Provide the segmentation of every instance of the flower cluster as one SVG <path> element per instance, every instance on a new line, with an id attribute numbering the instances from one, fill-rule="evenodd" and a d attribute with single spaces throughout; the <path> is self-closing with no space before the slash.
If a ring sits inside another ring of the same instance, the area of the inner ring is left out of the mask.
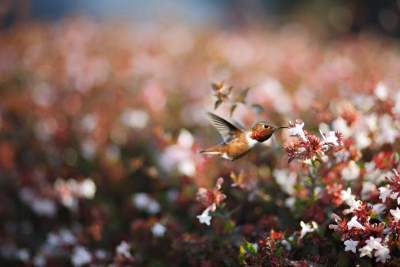
<path id="1" fill-rule="evenodd" d="M 203 223 L 207 225 L 210 225 L 212 217 L 211 218 L 210 212 L 214 212 L 219 205 L 223 202 L 226 197 L 220 190 L 221 190 L 223 181 L 224 181 L 222 177 L 221 177 L 219 178 L 218 178 L 215 186 L 212 190 L 204 188 L 199 188 L 197 194 L 197 200 L 201 202 L 202 204 L 203 205 L 207 207 L 201 214 L 197 216 L 198 219 L 200 223 Z"/>
<path id="2" fill-rule="evenodd" d="M 342 137 L 341 133 L 332 131 L 325 133 L 320 132 L 322 139 L 313 134 L 307 132 L 303 130 L 304 122 L 296 121 L 295 123 L 289 122 L 289 127 L 288 131 L 291 136 L 296 136 L 297 140 L 289 145 L 285 148 L 287 152 L 288 156 L 290 162 L 295 159 L 299 159 L 305 161 L 315 160 L 317 159 L 323 161 L 325 157 L 327 152 L 332 148 L 339 151 L 342 144 Z"/>
<path id="3" fill-rule="evenodd" d="M 395 168 L 394 171 L 394 176 L 388 179 L 388 185 L 379 187 L 379 199 L 373 204 L 367 203 L 360 200 L 356 200 L 356 196 L 352 194 L 350 188 L 342 192 L 342 200 L 350 208 L 343 211 L 344 218 L 334 214 L 333 215 L 336 224 L 331 224 L 329 227 L 339 234 L 345 245 L 345 251 L 350 251 L 354 253 L 359 253 L 359 257 L 375 257 L 376 261 L 384 263 L 390 260 L 391 257 L 390 252 L 392 247 L 397 245 L 395 241 L 400 234 L 399 229 L 400 211 L 398 202 L 400 176 Z"/>

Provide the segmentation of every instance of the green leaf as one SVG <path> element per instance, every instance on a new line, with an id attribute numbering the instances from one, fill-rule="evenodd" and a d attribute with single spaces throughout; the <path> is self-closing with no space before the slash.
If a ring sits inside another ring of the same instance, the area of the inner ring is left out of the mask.
<path id="1" fill-rule="evenodd" d="M 225 233 L 229 233 L 233 232 L 235 228 L 235 224 L 233 220 L 227 220 L 224 225 L 224 231 Z"/>
<path id="2" fill-rule="evenodd" d="M 243 245 L 243 247 L 247 253 L 253 255 L 253 256 L 257 255 L 257 249 L 254 244 L 251 243 L 247 241 L 245 241 Z"/>

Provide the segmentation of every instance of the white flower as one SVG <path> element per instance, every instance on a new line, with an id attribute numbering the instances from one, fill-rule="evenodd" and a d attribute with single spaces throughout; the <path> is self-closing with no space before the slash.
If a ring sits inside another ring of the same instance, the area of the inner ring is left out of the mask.
<path id="1" fill-rule="evenodd" d="M 31 209 L 32 207 L 33 211 L 39 215 L 50 217 L 53 217 L 57 211 L 57 207 L 53 200 L 52 200 L 45 198 L 40 197 L 36 197 L 31 204 Z"/>
<path id="2" fill-rule="evenodd" d="M 59 237 L 62 244 L 72 245 L 76 243 L 76 241 L 77 241 L 75 236 L 70 230 L 66 229 L 62 229 L 59 233 Z"/>
<path id="3" fill-rule="evenodd" d="M 374 113 L 370 113 L 372 114 L 366 115 L 363 118 L 365 123 L 370 131 L 374 132 L 375 131 L 378 129 L 378 118 L 376 114 Z"/>
<path id="4" fill-rule="evenodd" d="M 385 263 L 389 258 L 390 260 L 390 252 L 389 248 L 385 246 L 380 244 L 379 249 L 378 247 L 374 255 L 377 258 L 376 261 L 377 262 Z"/>
<path id="5" fill-rule="evenodd" d="M 351 207 L 343 212 L 346 214 L 348 214 L 353 212 L 361 207 L 362 203 L 360 200 L 359 200 L 349 203 L 349 207 Z"/>
<path id="6" fill-rule="evenodd" d="M 397 192 L 393 192 L 390 194 L 390 198 L 395 200 L 396 198 L 399 203 L 399 196 L 398 198 L 399 193 Z"/>
<path id="7" fill-rule="evenodd" d="M 367 147 L 371 144 L 371 139 L 369 138 L 367 133 L 363 131 L 359 132 L 356 132 L 354 136 L 355 140 L 356 146 L 358 149 L 363 149 Z"/>
<path id="8" fill-rule="evenodd" d="M 365 229 L 363 225 L 357 221 L 357 216 L 353 216 L 349 222 L 347 224 L 348 229 L 351 230 L 353 228 L 361 229 L 363 230 Z"/>
<path id="9" fill-rule="evenodd" d="M 125 241 L 123 241 L 117 246 L 116 251 L 117 254 L 122 256 L 126 258 L 132 258 L 132 256 L 130 252 L 130 245 Z"/>
<path id="10" fill-rule="evenodd" d="M 136 128 L 141 129 L 145 127 L 146 127 L 147 123 L 148 123 L 149 117 L 148 113 L 142 110 L 140 110 L 126 109 L 121 115 L 121 122 L 125 125 L 132 128 Z"/>
<path id="11" fill-rule="evenodd" d="M 79 190 L 81 196 L 87 198 L 87 199 L 91 199 L 94 197 L 96 190 L 96 185 L 93 181 L 92 179 L 88 178 L 81 182 L 79 186 L 80 186 Z"/>
<path id="12" fill-rule="evenodd" d="M 98 120 L 96 115 L 94 114 L 88 114 L 84 116 L 81 121 L 81 126 L 85 131 L 90 132 L 91 132 L 96 128 Z"/>
<path id="13" fill-rule="evenodd" d="M 94 253 L 96 258 L 99 260 L 106 260 L 109 255 L 108 252 L 102 249 L 97 249 Z"/>
<path id="14" fill-rule="evenodd" d="M 381 238 L 377 238 L 370 236 L 368 240 L 366 240 L 366 244 L 367 244 L 373 249 L 378 249 L 381 245 L 382 238 L 381 240 Z"/>
<path id="15" fill-rule="evenodd" d="M 323 139 L 323 142 L 326 144 L 330 144 L 335 146 L 339 146 L 338 137 L 337 139 L 336 132 L 334 131 L 330 131 L 326 133 L 323 133 L 320 129 L 320 133 Z"/>
<path id="16" fill-rule="evenodd" d="M 390 210 L 390 212 L 393 217 L 395 222 L 398 222 L 400 219 L 400 210 L 398 206 L 395 210 L 393 209 Z"/>
<path id="17" fill-rule="evenodd" d="M 62 229 L 57 233 L 51 232 L 47 235 L 46 244 L 45 242 L 46 247 L 47 247 L 52 250 L 56 249 L 58 247 L 75 245 L 77 240 L 73 233 L 70 230 L 66 229 Z"/>
<path id="18" fill-rule="evenodd" d="M 210 215 L 210 210 L 215 210 L 216 206 L 217 205 L 213 204 L 208 207 L 199 215 L 197 217 L 200 223 L 205 224 L 209 226 L 211 222 L 212 217 Z"/>
<path id="19" fill-rule="evenodd" d="M 166 227 L 162 224 L 158 222 L 154 224 L 151 229 L 153 235 L 157 237 L 161 237 L 164 236 L 164 235 L 166 231 Z"/>
<path id="20" fill-rule="evenodd" d="M 57 211 L 57 207 L 55 202 L 51 199 L 45 198 L 41 196 L 40 196 L 34 191 L 28 188 L 24 187 L 19 193 L 19 196 L 24 203 L 29 206 L 30 206 L 33 211 L 37 214 L 43 216 L 49 217 L 53 217 Z"/>
<path id="21" fill-rule="evenodd" d="M 379 82 L 376 87 L 374 91 L 375 96 L 379 99 L 383 101 L 387 99 L 388 93 L 388 89 L 384 83 L 380 82 Z"/>
<path id="22" fill-rule="evenodd" d="M 137 209 L 144 210 L 149 213 L 151 214 L 155 214 L 159 212 L 161 208 L 159 203 L 150 197 L 145 193 L 138 193 L 134 195 L 132 199 L 133 203 Z"/>
<path id="23" fill-rule="evenodd" d="M 189 158 L 188 159 L 184 159 L 177 164 L 177 168 L 180 173 L 187 176 L 194 176 L 196 173 L 196 166 L 194 160 L 193 160 Z"/>
<path id="24" fill-rule="evenodd" d="M 342 117 L 338 117 L 337 119 L 332 122 L 332 128 L 336 131 L 340 132 L 345 138 L 350 137 L 350 136 L 352 132 L 351 128 L 347 125 L 347 123 Z"/>
<path id="25" fill-rule="evenodd" d="M 341 193 L 341 198 L 345 203 L 349 203 L 355 201 L 355 196 L 352 194 L 351 189 L 349 186 L 346 190 L 342 190 Z"/>
<path id="26" fill-rule="evenodd" d="M 307 233 L 311 233 L 318 229 L 318 226 L 316 222 L 314 221 L 313 221 L 310 223 L 304 223 L 302 220 L 300 223 L 301 228 L 300 239 L 304 237 Z"/>
<path id="27" fill-rule="evenodd" d="M 351 181 L 357 179 L 360 173 L 360 169 L 354 161 L 350 161 L 347 167 L 343 168 L 341 172 L 341 174 L 344 180 L 349 181 Z"/>
<path id="28" fill-rule="evenodd" d="M 288 197 L 285 201 L 285 206 L 291 209 L 294 209 L 294 206 L 296 202 L 296 198 L 294 197 Z"/>
<path id="29" fill-rule="evenodd" d="M 302 162 L 306 165 L 312 166 L 312 162 L 311 159 L 306 159 Z M 304 149 L 299 149 L 299 151 L 303 150 Z"/>
<path id="30" fill-rule="evenodd" d="M 359 242 L 360 241 L 356 241 L 354 240 L 351 239 L 344 241 L 345 249 L 345 251 L 350 251 L 354 253 L 356 253 L 357 246 Z"/>
<path id="31" fill-rule="evenodd" d="M 376 140 L 378 144 L 390 143 L 394 143 L 396 139 L 399 134 L 399 132 L 396 126 L 395 122 L 390 115 L 386 114 L 383 114 L 379 119 L 379 127 L 380 131 L 378 131 L 378 136 L 377 134 Z"/>
<path id="32" fill-rule="evenodd" d="M 94 197 L 96 190 L 96 186 L 92 179 L 88 178 L 80 182 L 76 180 L 72 179 L 65 180 L 60 178 L 58 178 L 54 184 L 54 189 L 56 190 L 58 197 L 63 205 L 75 211 L 78 207 L 78 198 L 84 198 L 91 199 Z"/>
<path id="33" fill-rule="evenodd" d="M 288 170 L 284 169 L 275 169 L 273 172 L 273 176 L 274 176 L 277 183 L 279 184 L 283 191 L 284 191 L 290 195 L 293 195 L 295 191 L 295 185 L 297 181 L 297 174 L 294 172 L 289 172 Z"/>
<path id="34" fill-rule="evenodd" d="M 187 130 L 186 129 L 182 129 L 179 134 L 178 138 L 177 139 L 177 144 L 181 146 L 182 147 L 190 149 L 193 145 L 194 141 L 193 135 Z"/>
<path id="35" fill-rule="evenodd" d="M 361 193 L 362 199 L 368 199 L 371 195 L 371 193 L 375 193 L 377 189 L 376 185 L 373 183 L 368 181 L 364 181 L 362 185 L 362 189 Z"/>
<path id="36" fill-rule="evenodd" d="M 304 140 L 306 140 L 305 134 L 303 130 L 304 124 L 304 122 L 298 123 L 297 121 L 294 126 L 289 128 L 288 129 L 289 134 L 292 136 L 297 136 L 303 139 Z"/>
<path id="37" fill-rule="evenodd" d="M 346 191 L 342 190 L 341 193 L 341 197 L 344 202 L 351 208 L 349 209 L 344 210 L 344 213 L 347 214 L 352 213 L 352 212 L 360 207 L 362 203 L 360 200 L 356 200 L 354 195 L 351 192 L 351 188 L 347 188 L 347 190 Z"/>
<path id="38" fill-rule="evenodd" d="M 177 140 L 176 144 L 171 145 L 166 148 L 160 156 L 159 160 L 162 168 L 169 172 L 176 170 L 180 173 L 187 176 L 192 176 L 196 174 L 196 169 L 195 158 L 192 148 L 194 141 L 193 135 L 189 131 L 182 129 L 179 134 Z"/>
<path id="39" fill-rule="evenodd" d="M 90 263 L 92 260 L 92 256 L 89 251 L 85 248 L 81 246 L 76 246 L 73 252 L 73 254 L 71 260 L 73 265 L 76 266 L 81 266 Z"/>
<path id="40" fill-rule="evenodd" d="M 23 262 L 28 262 L 26 261 L 30 260 L 30 255 L 29 251 L 25 248 L 21 248 L 23 249 L 19 249 L 16 251 L 16 255 L 17 259 Z"/>
<path id="41" fill-rule="evenodd" d="M 45 256 L 38 254 L 40 255 L 36 255 L 33 259 L 33 266 L 37 267 L 41 267 L 48 266 L 46 265 L 47 261 Z"/>
<path id="42" fill-rule="evenodd" d="M 390 251 L 386 246 L 381 243 L 383 239 L 379 238 L 376 238 L 371 236 L 367 241 L 366 239 L 366 245 L 358 251 L 360 251 L 361 252 L 360 257 L 367 256 L 372 257 L 372 253 L 374 249 L 375 251 L 374 255 L 377 259 L 376 258 L 377 263 L 378 261 L 384 263 L 390 258 Z"/>
<path id="43" fill-rule="evenodd" d="M 385 202 L 387 198 L 391 196 L 392 190 L 388 187 L 379 187 L 380 194 L 379 199 L 383 200 L 381 201 L 384 202 Z"/>
<path id="44" fill-rule="evenodd" d="M 360 254 L 360 258 L 361 257 L 367 256 L 371 258 L 372 256 L 372 254 L 373 248 L 371 248 L 368 244 L 363 247 L 359 249 Z"/>

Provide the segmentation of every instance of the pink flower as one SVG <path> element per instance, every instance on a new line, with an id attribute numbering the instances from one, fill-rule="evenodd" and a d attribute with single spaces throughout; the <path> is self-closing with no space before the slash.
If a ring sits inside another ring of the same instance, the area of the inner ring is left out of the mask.
<path id="1" fill-rule="evenodd" d="M 201 202 L 204 206 L 210 206 L 215 203 L 215 207 L 219 205 L 223 202 L 226 197 L 226 195 L 221 192 L 222 184 L 224 180 L 221 176 L 220 178 L 218 178 L 215 186 L 214 189 L 199 188 L 196 196 L 197 200 Z"/>

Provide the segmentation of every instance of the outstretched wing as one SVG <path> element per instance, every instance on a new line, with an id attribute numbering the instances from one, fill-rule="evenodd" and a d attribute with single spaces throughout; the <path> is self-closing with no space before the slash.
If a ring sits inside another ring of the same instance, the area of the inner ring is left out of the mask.
<path id="1" fill-rule="evenodd" d="M 231 123 L 220 117 L 212 113 L 208 112 L 207 114 L 213 126 L 217 129 L 219 133 L 222 137 L 225 143 L 231 139 L 242 132 L 243 131 Z"/>

